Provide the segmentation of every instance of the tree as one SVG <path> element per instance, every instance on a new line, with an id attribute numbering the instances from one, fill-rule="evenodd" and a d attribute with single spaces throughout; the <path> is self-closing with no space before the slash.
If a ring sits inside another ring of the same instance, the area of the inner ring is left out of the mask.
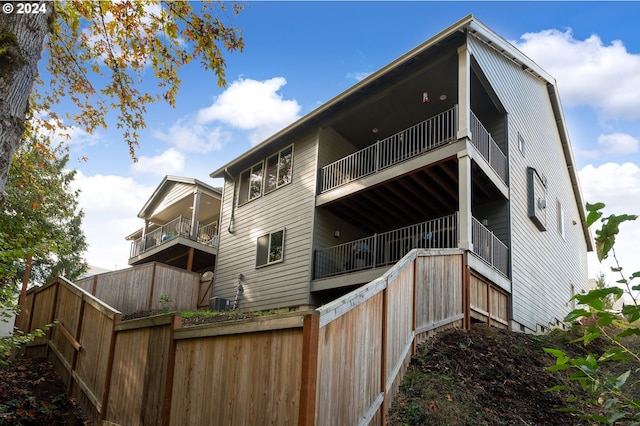
<path id="1" fill-rule="evenodd" d="M 46 140 L 29 139 L 20 146 L 13 159 L 6 187 L 6 201 L 0 215 L 0 321 L 4 321 L 12 315 L 19 313 L 19 304 L 23 304 L 28 282 L 46 282 L 60 273 L 71 279 L 75 279 L 88 268 L 82 256 L 87 246 L 81 227 L 83 212 L 78 209 L 78 192 L 70 188 L 76 172 L 64 170 L 69 158 L 67 150 L 61 146 L 52 149 Z M 4 364 L 11 349 L 43 334 L 42 329 L 26 334 L 18 332 L 8 337 L 0 338 L 0 364 Z M 23 281 L 21 301 L 16 305 L 19 281 Z"/>
<path id="2" fill-rule="evenodd" d="M 640 349 L 636 341 L 640 336 L 640 307 L 636 295 L 640 288 L 640 284 L 634 284 L 640 277 L 640 271 L 625 273 L 617 258 L 615 250 L 615 241 L 621 223 L 637 220 L 638 215 L 611 215 L 604 217 L 601 211 L 605 206 L 603 203 L 587 204 L 588 215 L 586 223 L 590 226 L 598 221 L 602 224 L 596 232 L 596 252 L 600 262 L 611 255 L 616 266 L 610 270 L 621 277 L 615 282 L 625 288 L 600 286 L 585 294 L 578 294 L 573 297 L 583 306 L 569 313 L 564 321 L 586 320 L 583 336 L 573 341 L 585 343 L 588 353 L 583 357 L 571 358 L 563 350 L 545 347 L 545 351 L 556 357 L 556 363 L 549 370 L 570 372 L 569 380 L 578 383 L 583 390 L 588 392 L 588 397 L 583 399 L 571 393 L 569 387 L 565 385 L 554 386 L 550 391 L 563 391 L 570 392 L 566 400 L 572 405 L 567 409 L 579 412 L 583 411 L 580 404 L 589 408 L 588 412 L 582 412 L 581 416 L 592 424 L 640 424 L 640 399 L 635 391 L 640 385 L 640 371 L 637 367 L 640 362 Z M 625 304 L 620 315 L 611 312 L 607 307 L 608 302 L 615 302 L 626 293 L 631 303 Z M 603 339 L 611 345 L 603 354 L 597 355 L 591 352 L 588 345 L 596 339 Z M 610 364 L 611 368 L 603 368 Z M 593 413 L 594 406 L 597 412 Z"/>
<path id="3" fill-rule="evenodd" d="M 60 146 L 51 149 L 46 140 L 42 142 L 31 137 L 20 146 L 13 159 L 6 187 L 6 201 L 0 220 L 0 286 L 9 285 L 13 287 L 23 279 L 26 269 L 30 268 L 31 281 L 45 282 L 61 273 L 73 281 L 88 268 L 82 256 L 87 247 L 85 237 L 80 227 L 84 213 L 78 209 L 78 191 L 72 189 L 72 183 L 76 172 L 65 170 L 69 158 L 67 149 Z"/>
<path id="4" fill-rule="evenodd" d="M 147 104 L 162 100 L 173 106 L 181 83 L 178 70 L 195 59 L 215 73 L 220 86 L 226 84 L 223 50 L 230 52 L 243 50 L 244 43 L 239 30 L 225 25 L 219 16 L 227 13 L 226 3 L 195 3 L 184 1 L 161 1 L 155 0 L 113 1 L 70 0 L 62 2 L 29 3 L 28 11 L 22 3 L 0 1 L 3 11 L 0 15 L 0 207 L 3 202 L 5 185 L 11 160 L 25 133 L 37 127 L 33 124 L 39 114 L 45 114 L 51 119 L 40 124 L 62 128 L 63 119 L 68 119 L 89 133 L 107 125 L 106 118 L 110 111 L 117 111 L 117 127 L 122 129 L 124 139 L 134 160 L 140 130 L 146 127 L 145 114 Z M 141 92 L 136 85 L 151 74 L 157 81 L 158 92 L 154 93 Z M 57 114 L 54 107 L 66 96 L 78 110 L 64 116 Z M 49 81 L 37 78 L 38 66 L 44 48 Z M 237 14 L 243 7 L 232 3 L 232 13 Z M 201 5 L 199 10 L 192 9 L 195 4 Z"/>

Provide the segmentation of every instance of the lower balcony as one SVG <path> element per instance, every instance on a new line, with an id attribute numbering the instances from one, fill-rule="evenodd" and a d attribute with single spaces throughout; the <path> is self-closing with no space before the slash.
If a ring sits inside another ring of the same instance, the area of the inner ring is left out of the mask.
<path id="1" fill-rule="evenodd" d="M 136 265 L 153 261 L 167 264 L 189 270 L 197 271 L 212 269 L 217 255 L 218 243 L 217 221 L 209 224 L 197 224 L 196 229 L 192 233 L 191 219 L 181 216 L 149 231 L 143 236 L 132 241 L 130 253 L 129 265 Z"/>
<path id="2" fill-rule="evenodd" d="M 363 238 L 316 251 L 314 255 L 314 279 L 326 278 L 376 268 L 388 266 L 396 263 L 413 248 L 436 249 L 458 248 L 458 212 L 453 214 L 383 233 L 373 235 Z M 508 247 L 503 243 L 487 228 L 479 221 L 473 218 L 472 227 L 473 254 L 502 275 L 508 278 L 509 252 Z"/>

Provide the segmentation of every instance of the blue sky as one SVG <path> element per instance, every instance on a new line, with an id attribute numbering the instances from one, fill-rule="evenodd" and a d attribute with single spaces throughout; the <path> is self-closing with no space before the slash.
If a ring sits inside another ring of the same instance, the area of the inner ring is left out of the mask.
<path id="1" fill-rule="evenodd" d="M 124 237 L 142 226 L 136 214 L 166 174 L 192 177 L 219 186 L 208 174 L 294 120 L 302 116 L 470 13 L 516 46 L 557 80 L 585 198 L 589 202 L 604 201 L 610 213 L 640 213 L 640 38 L 637 34 L 640 2 L 354 2 L 249 2 L 239 16 L 228 17 L 234 26 L 241 27 L 246 45 L 242 53 L 226 54 L 228 87 L 218 88 L 215 76 L 194 64 L 182 70 L 183 83 L 175 109 L 159 104 L 148 109 L 148 129 L 142 132 L 138 163 L 133 165 L 115 125 L 92 136 L 72 131 L 70 167 L 79 169 L 78 184 L 83 191 L 80 201 L 86 215 L 84 227 L 90 246 L 87 256 L 88 263 L 108 269 L 125 268 L 130 248 Z M 640 240 L 640 224 L 623 225 L 619 246 L 621 260 L 629 273 L 640 269 L 633 242 Z M 590 276 L 609 268 L 601 266 L 590 256 Z M 86 163 L 75 160 L 82 156 L 90 158 Z"/>

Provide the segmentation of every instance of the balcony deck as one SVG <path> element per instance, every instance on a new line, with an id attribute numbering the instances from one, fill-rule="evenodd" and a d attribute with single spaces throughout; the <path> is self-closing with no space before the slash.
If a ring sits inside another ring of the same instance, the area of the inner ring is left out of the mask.
<path id="1" fill-rule="evenodd" d="M 458 109 L 457 105 L 452 108 L 351 154 L 323 167 L 320 174 L 320 195 L 349 183 L 380 172 L 398 164 L 439 148 L 457 140 L 458 118 Z M 472 144 L 501 180 L 506 183 L 507 160 L 505 155 L 487 130 L 472 111 L 471 122 Z"/>
<path id="2" fill-rule="evenodd" d="M 199 224 L 194 239 L 191 234 L 191 219 L 181 216 L 149 232 L 144 236 L 131 242 L 130 259 L 129 264 L 134 264 L 143 259 L 145 254 L 149 254 L 156 253 L 164 248 L 172 246 L 181 241 L 185 243 L 189 246 L 196 247 L 212 254 L 217 253 L 218 243 L 217 226 L 217 222 L 204 225 Z"/>
<path id="3" fill-rule="evenodd" d="M 396 263 L 407 253 L 414 248 L 437 249 L 445 249 L 458 248 L 458 212 L 450 215 L 387 232 L 374 235 L 316 251 L 314 258 L 314 278 L 319 279 L 358 272 L 390 265 Z M 508 247 L 503 243 L 487 228 L 474 218 L 472 228 L 473 253 L 480 259 L 503 276 L 508 278 L 509 252 Z"/>

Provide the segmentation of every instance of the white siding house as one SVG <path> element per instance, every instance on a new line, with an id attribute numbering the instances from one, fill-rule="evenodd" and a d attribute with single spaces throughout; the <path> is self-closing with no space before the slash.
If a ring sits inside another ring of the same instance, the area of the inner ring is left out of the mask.
<path id="1" fill-rule="evenodd" d="M 465 312 L 470 318 L 523 331 L 540 331 L 557 325 L 569 310 L 572 293 L 588 289 L 586 253 L 593 247 L 585 221 L 585 210 L 555 80 L 526 56 L 470 15 L 438 34 L 239 157 L 211 173 L 212 178 L 225 178 L 215 276 L 215 296 L 237 301 L 240 310 L 311 306 L 322 304 L 380 276 L 413 248 L 440 255 L 450 249 L 465 251 L 464 282 L 450 282 L 465 289 Z"/>

